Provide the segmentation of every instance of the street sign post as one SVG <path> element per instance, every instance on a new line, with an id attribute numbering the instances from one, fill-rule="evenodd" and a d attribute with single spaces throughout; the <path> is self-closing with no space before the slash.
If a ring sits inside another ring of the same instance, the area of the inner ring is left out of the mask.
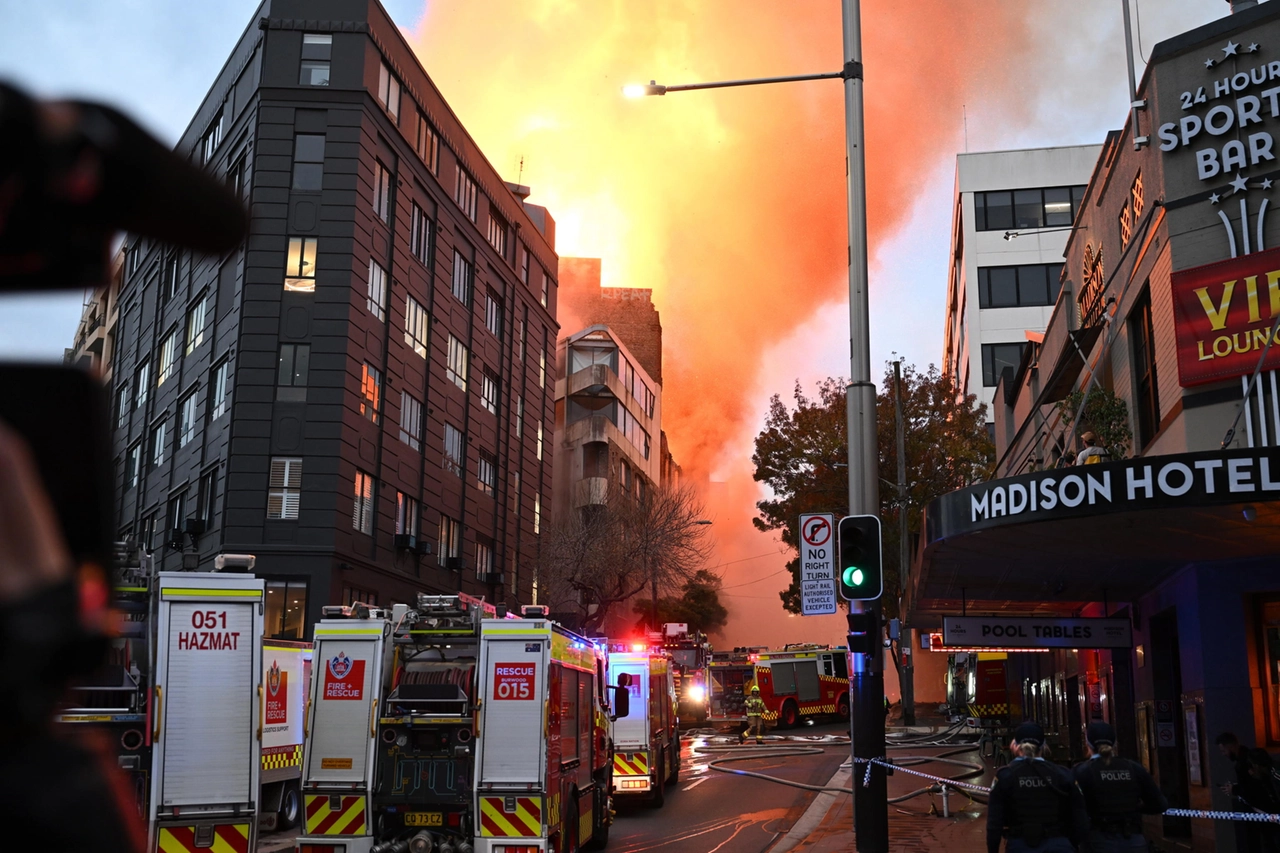
<path id="1" fill-rule="evenodd" d="M 835 573 L 835 559 L 834 516 L 830 514 L 805 514 L 800 516 L 800 579 L 802 615 L 818 615 L 833 614 L 837 612 Z"/>

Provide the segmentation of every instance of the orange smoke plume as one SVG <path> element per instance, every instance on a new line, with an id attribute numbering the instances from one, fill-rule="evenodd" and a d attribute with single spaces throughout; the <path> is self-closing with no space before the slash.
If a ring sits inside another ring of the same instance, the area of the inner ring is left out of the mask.
<path id="1" fill-rule="evenodd" d="M 747 403 L 761 352 L 844 291 L 846 237 L 842 85 L 836 80 L 684 93 L 630 100 L 621 96 L 622 85 L 654 79 L 665 84 L 835 71 L 842 66 L 840 7 L 835 0 L 775 3 L 711 0 L 636 2 L 585 0 L 486 0 L 482 2 L 431 2 L 412 43 L 439 88 L 503 176 L 533 186 L 533 201 L 547 206 L 557 220 L 559 254 L 603 258 L 604 284 L 652 288 L 665 330 L 664 425 L 685 471 L 705 474 L 754 412 Z M 1028 45 L 1021 0 L 876 0 L 863 6 L 870 246 L 902 224 L 929 170 L 958 150 L 962 103 L 976 103 L 987 88 L 1005 88 L 1006 62 L 1015 62 Z"/>

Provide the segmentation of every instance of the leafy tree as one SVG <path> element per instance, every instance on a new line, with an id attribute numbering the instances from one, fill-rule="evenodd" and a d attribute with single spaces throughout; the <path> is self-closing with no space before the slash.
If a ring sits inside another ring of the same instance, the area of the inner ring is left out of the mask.
<path id="1" fill-rule="evenodd" d="M 907 512 L 908 536 L 919 535 L 922 508 L 937 497 L 988 477 L 994 463 L 994 449 L 985 426 L 985 406 L 977 405 L 975 395 L 963 395 L 950 376 L 944 376 L 932 364 L 926 372 L 905 364 L 902 370 L 907 486 L 905 506 L 900 506 L 895 483 L 897 461 L 894 406 L 894 374 L 890 363 L 876 401 L 883 554 L 886 588 L 883 604 L 887 613 L 895 614 L 900 593 L 898 513 Z M 773 495 L 757 504 L 760 514 L 752 522 L 762 531 L 779 530 L 783 542 L 798 553 L 788 564 L 793 581 L 780 595 L 785 610 L 800 613 L 799 583 L 798 523 L 801 513 L 828 512 L 843 517 L 848 509 L 847 426 L 844 380 L 829 378 L 819 383 L 817 399 L 805 396 L 798 382 L 794 390 L 795 409 L 788 408 L 777 394 L 772 398 L 764 429 L 755 437 L 755 479 L 766 484 Z"/>
<path id="2" fill-rule="evenodd" d="M 651 619 L 652 601 L 646 598 L 637 599 L 632 610 L 641 617 L 636 627 L 672 622 L 688 624 L 690 631 L 701 631 L 707 634 L 719 632 L 727 622 L 728 612 L 720 601 L 719 592 L 722 582 L 719 576 L 703 568 L 684 584 L 681 597 L 661 597 L 658 603 L 658 620 Z"/>
<path id="3" fill-rule="evenodd" d="M 706 526 L 696 523 L 706 517 L 703 505 L 689 485 L 670 485 L 647 490 L 641 497 L 611 487 L 602 503 L 571 511 L 547 524 L 542 531 L 538 574 L 542 597 L 555 613 L 577 613 L 582 631 L 597 631 L 618 606 L 655 587 L 660 591 L 678 589 L 695 577 L 710 553 Z"/>
<path id="4" fill-rule="evenodd" d="M 1069 425 L 1074 423 L 1079 413 L 1079 424 L 1076 431 L 1077 436 L 1086 431 L 1094 432 L 1099 445 L 1107 450 L 1113 459 L 1120 459 L 1127 456 L 1132 437 L 1128 407 L 1124 400 L 1109 390 L 1099 387 L 1091 387 L 1086 398 L 1085 392 L 1077 389 L 1057 404 L 1065 423 Z"/>

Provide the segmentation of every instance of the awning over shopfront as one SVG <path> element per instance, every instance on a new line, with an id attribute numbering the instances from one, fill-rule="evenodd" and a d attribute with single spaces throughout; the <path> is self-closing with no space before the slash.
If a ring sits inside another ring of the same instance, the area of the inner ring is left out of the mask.
<path id="1" fill-rule="evenodd" d="M 1133 600 L 1188 564 L 1280 557 L 1280 447 L 1148 457 L 1044 471 L 983 483 L 941 497 L 926 508 L 924 544 L 903 592 L 908 623 L 919 628 L 937 628 L 942 614 L 1002 612 L 1035 615 L 1071 615 L 1090 602 Z"/>
<path id="2" fill-rule="evenodd" d="M 1069 338 L 1062 350 L 1050 374 L 1036 403 L 1037 408 L 1063 399 L 1072 391 L 1079 376 L 1084 368 L 1087 358 L 1104 328 L 1101 324 L 1067 333 Z"/>

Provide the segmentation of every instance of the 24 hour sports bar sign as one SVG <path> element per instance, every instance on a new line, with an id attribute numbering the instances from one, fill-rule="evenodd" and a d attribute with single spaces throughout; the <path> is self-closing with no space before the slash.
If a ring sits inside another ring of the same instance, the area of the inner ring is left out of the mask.
<path id="1" fill-rule="evenodd" d="M 1173 273 L 1172 288 L 1180 384 L 1185 387 L 1251 374 L 1267 343 L 1272 325 L 1280 314 L 1280 249 L 1274 249 Z M 1280 346 L 1272 345 L 1263 366 L 1264 370 L 1280 368 Z"/>

